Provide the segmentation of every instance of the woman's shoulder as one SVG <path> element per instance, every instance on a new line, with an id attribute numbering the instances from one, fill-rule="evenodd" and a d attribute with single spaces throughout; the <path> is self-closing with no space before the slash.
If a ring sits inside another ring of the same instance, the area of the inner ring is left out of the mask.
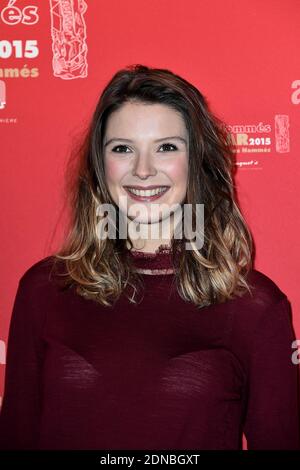
<path id="1" fill-rule="evenodd" d="M 248 283 L 251 289 L 252 293 L 251 300 L 257 305 L 261 305 L 262 307 L 271 305 L 275 303 L 279 302 L 287 298 L 287 296 L 279 284 L 279 283 L 265 273 L 259 270 L 253 268 L 249 272 L 247 278 Z"/>
<path id="2" fill-rule="evenodd" d="M 12 319 L 13 325 L 20 325 L 20 328 L 29 323 L 33 325 L 40 333 L 43 327 L 48 311 L 51 306 L 56 301 L 58 292 L 51 278 L 51 272 L 56 264 L 53 256 L 47 256 L 33 263 L 23 270 L 23 274 L 19 277 L 17 290 L 15 296 L 12 314 Z"/>
<path id="3" fill-rule="evenodd" d="M 248 336 L 254 333 L 262 322 L 270 322 L 274 325 L 279 322 L 285 317 L 287 323 L 290 321 L 291 311 L 290 303 L 286 294 L 282 289 L 279 283 L 271 277 L 257 269 L 251 269 L 247 276 L 247 281 L 252 293 L 247 293 L 241 297 L 235 298 L 230 304 L 230 311 L 233 315 L 235 328 L 239 335 L 242 331 L 244 336 Z"/>
<path id="4" fill-rule="evenodd" d="M 49 287 L 54 285 L 54 276 L 57 272 L 61 271 L 61 267 L 63 263 L 53 255 L 49 255 L 49 256 L 42 258 L 28 266 L 23 272 L 23 273 L 19 279 L 19 284 L 24 288 L 36 290 L 37 289 L 48 286 Z"/>
<path id="5" fill-rule="evenodd" d="M 279 283 L 275 281 L 272 277 L 256 269 L 253 269 L 248 273 L 247 280 L 251 287 L 251 296 L 248 292 L 243 296 L 235 299 L 227 305 L 232 320 L 229 338 L 230 343 L 233 348 L 236 347 L 239 355 L 243 358 L 245 353 L 251 349 L 253 352 L 253 345 L 257 344 L 260 340 L 265 341 L 270 344 L 271 339 L 280 338 L 285 335 L 291 338 L 292 316 L 292 311 L 290 302 L 286 294 L 282 289 Z"/>

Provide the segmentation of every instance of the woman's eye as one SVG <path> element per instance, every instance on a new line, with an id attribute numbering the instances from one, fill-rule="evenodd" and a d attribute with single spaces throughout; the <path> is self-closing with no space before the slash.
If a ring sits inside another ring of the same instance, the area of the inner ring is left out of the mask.
<path id="1" fill-rule="evenodd" d="M 124 153 L 124 152 L 122 151 L 127 148 L 127 149 L 129 148 L 125 145 L 117 145 L 119 146 L 115 146 L 112 150 L 113 152 L 120 153 Z M 115 150 L 119 148 L 124 149 L 120 151 Z M 125 154 L 126 153 L 128 152 L 125 152 Z"/>
<path id="2" fill-rule="evenodd" d="M 173 147 L 173 149 L 177 150 L 177 148 L 174 144 L 166 143 L 167 144 L 162 144 L 161 148 L 162 147 L 166 147 L 165 148 L 167 147 L 166 151 L 169 151 L 169 148 L 172 147 Z M 170 150 L 173 151 L 175 150 Z"/>

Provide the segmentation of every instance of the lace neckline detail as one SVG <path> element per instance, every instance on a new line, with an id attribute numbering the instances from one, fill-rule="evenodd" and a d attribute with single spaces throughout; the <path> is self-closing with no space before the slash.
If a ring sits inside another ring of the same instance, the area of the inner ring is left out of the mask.
<path id="1" fill-rule="evenodd" d="M 150 258 L 156 257 L 158 254 L 165 253 L 169 253 L 171 252 L 171 248 L 166 244 L 161 244 L 156 250 L 155 252 L 144 252 L 136 250 L 132 250 L 130 251 L 134 256 Z"/>
<path id="2" fill-rule="evenodd" d="M 172 259 L 172 252 L 170 247 L 166 244 L 161 244 L 156 250 L 155 252 L 143 252 L 136 250 L 128 250 L 129 254 L 132 259 L 137 272 L 144 274 L 148 274 L 152 275 L 159 274 L 174 274 L 174 269 Z"/>

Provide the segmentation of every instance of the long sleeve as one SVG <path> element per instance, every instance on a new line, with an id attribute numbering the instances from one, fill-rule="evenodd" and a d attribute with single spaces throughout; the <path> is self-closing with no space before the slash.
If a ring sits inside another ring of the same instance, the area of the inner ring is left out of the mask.
<path id="1" fill-rule="evenodd" d="M 294 337 L 290 315 L 290 305 L 286 297 L 266 309 L 257 326 L 252 342 L 249 360 L 248 402 L 244 432 L 247 439 L 248 449 L 278 449 L 287 450 L 300 448 L 299 439 L 298 371 L 297 365 L 292 362 L 292 344 Z"/>
<path id="2" fill-rule="evenodd" d="M 39 391 L 40 371 L 40 364 L 42 353 L 42 344 L 39 338 L 39 325 L 37 320 L 41 314 L 34 308 L 33 295 L 34 289 L 26 277 L 19 281 L 11 318 L 7 348 L 7 357 L 5 375 L 5 385 L 4 394 L 0 416 L 0 449 L 34 449 L 37 441 L 40 410 L 40 395 Z"/>

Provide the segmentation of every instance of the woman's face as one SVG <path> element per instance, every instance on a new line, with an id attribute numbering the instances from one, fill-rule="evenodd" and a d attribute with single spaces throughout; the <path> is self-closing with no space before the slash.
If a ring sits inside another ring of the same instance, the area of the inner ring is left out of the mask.
<path id="1" fill-rule="evenodd" d="M 118 110 L 109 115 L 104 141 L 104 158 L 106 182 L 110 195 L 121 211 L 131 218 L 130 207 L 137 204 L 143 209 L 140 213 L 134 212 L 134 220 L 139 223 L 146 224 L 158 222 L 170 214 L 164 209 L 184 201 L 187 189 L 188 163 L 188 133 L 183 119 L 180 113 L 165 105 L 157 104 L 147 104 L 127 102 Z M 155 212 L 152 211 L 155 204 Z"/>

